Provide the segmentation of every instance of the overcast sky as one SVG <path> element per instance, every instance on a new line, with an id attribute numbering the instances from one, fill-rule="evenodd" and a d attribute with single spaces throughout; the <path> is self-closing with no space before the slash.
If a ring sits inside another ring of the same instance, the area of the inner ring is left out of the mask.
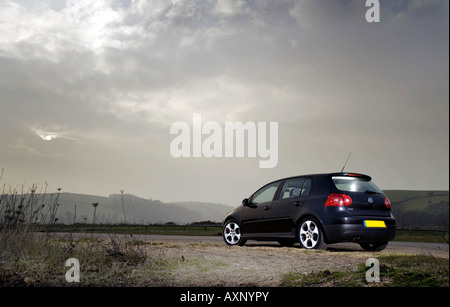
<path id="1" fill-rule="evenodd" d="M 121 190 L 141 197 L 172 201 L 197 200 L 235 205 L 265 183 L 283 177 L 301 174 L 339 171 L 351 152 L 346 170 L 370 174 L 381 189 L 449 189 L 449 0 L 380 0 L 380 23 L 367 23 L 365 0 L 158 0 L 154 1 L 128 0 L 45 0 L 0 0 L 0 168 L 6 169 L 1 183 L 17 187 L 48 183 L 49 190 L 101 195 L 116 194 Z M 172 123 L 185 121 L 192 127 L 193 113 L 201 114 L 203 122 L 278 122 L 278 164 L 275 168 L 259 169 L 259 158 L 174 158 L 170 151 Z"/>

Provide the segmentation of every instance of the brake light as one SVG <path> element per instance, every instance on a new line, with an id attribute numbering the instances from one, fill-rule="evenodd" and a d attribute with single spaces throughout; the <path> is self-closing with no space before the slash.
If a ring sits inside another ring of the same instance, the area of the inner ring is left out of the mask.
<path id="1" fill-rule="evenodd" d="M 349 206 L 352 204 L 352 200 L 350 196 L 343 194 L 333 193 L 329 195 L 325 203 L 325 207 L 331 206 L 332 207 L 336 207 Z"/>
<path id="2" fill-rule="evenodd" d="M 348 174 L 348 176 L 353 177 L 362 177 L 362 175 L 360 174 Z"/>
<path id="3" fill-rule="evenodd" d="M 391 209 L 391 205 L 390 201 L 386 196 L 384 202 L 386 207 L 389 209 Z"/>

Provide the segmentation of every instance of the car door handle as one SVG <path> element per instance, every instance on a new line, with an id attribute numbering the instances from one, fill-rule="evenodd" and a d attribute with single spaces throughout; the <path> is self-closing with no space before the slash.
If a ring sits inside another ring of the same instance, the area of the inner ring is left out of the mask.
<path id="1" fill-rule="evenodd" d="M 268 211 L 270 208 L 270 206 L 266 205 L 264 208 L 265 211 Z"/>
<path id="2" fill-rule="evenodd" d="M 299 206 L 303 204 L 301 203 L 303 202 L 297 201 L 293 204 L 296 206 Z"/>

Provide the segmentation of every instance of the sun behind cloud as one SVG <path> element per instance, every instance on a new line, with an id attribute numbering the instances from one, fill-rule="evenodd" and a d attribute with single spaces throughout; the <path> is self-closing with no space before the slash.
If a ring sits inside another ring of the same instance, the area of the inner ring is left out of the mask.
<path id="1" fill-rule="evenodd" d="M 69 138 L 65 133 L 61 132 L 48 131 L 37 128 L 32 128 L 31 130 L 44 141 L 51 141 L 57 138 Z"/>

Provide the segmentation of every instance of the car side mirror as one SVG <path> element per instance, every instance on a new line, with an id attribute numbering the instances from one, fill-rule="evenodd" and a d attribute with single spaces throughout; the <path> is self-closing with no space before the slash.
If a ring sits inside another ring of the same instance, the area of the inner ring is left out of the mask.
<path id="1" fill-rule="evenodd" d="M 248 198 L 244 198 L 246 199 L 243 199 L 242 204 L 244 206 L 248 206 L 249 205 L 249 201 Z"/>

